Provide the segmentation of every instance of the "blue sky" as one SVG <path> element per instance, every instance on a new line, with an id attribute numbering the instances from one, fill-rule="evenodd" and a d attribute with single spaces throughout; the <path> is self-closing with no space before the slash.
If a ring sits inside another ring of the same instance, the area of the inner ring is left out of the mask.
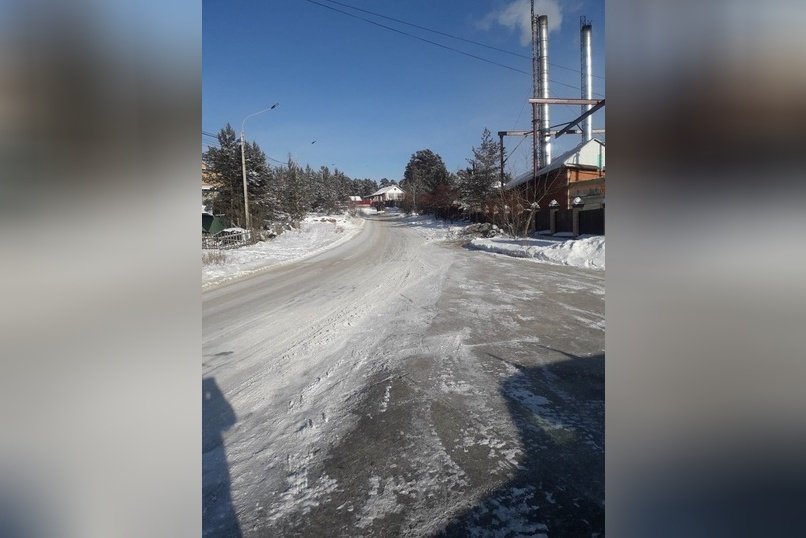
<path id="1" fill-rule="evenodd" d="M 279 102 L 277 109 L 251 118 L 245 124 L 246 139 L 255 140 L 270 157 L 284 161 L 290 156 L 302 165 L 337 167 L 352 178 L 400 179 L 411 154 L 426 147 L 440 154 L 451 172 L 465 166 L 485 127 L 492 132 L 530 128 L 531 112 L 526 100 L 531 94 L 531 60 L 438 35 L 343 7 L 349 5 L 527 56 L 532 48 L 519 24 L 528 24 L 529 0 L 338 0 L 342 5 L 323 0 L 315 1 L 522 71 L 516 72 L 453 52 L 371 24 L 303 0 L 203 0 L 202 128 L 214 134 L 228 122 L 238 131 L 245 116 Z M 536 0 L 536 12 L 550 15 L 549 58 L 550 96 L 555 97 L 579 97 L 579 16 L 586 16 L 593 24 L 594 93 L 604 97 L 604 0 Z M 530 169 L 530 139 L 524 140 L 508 161 L 508 170 L 514 174 Z M 571 120 L 579 114 L 579 106 L 551 106 L 551 125 Z M 566 135 L 554 141 L 554 156 L 580 142 L 579 135 Z M 604 110 L 594 115 L 594 128 L 604 127 Z M 522 138 L 506 138 L 506 147 L 511 152 Z"/>

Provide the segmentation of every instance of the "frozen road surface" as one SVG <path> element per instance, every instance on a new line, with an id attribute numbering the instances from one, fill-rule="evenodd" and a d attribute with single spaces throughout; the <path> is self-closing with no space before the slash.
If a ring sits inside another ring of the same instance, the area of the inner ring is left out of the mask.
<path id="1" fill-rule="evenodd" d="M 372 217 L 355 238 L 321 254 L 203 294 L 203 523 L 205 536 L 596 536 L 604 531 L 604 272 L 549 265 L 464 249 L 459 243 L 430 241 L 392 219 Z"/>

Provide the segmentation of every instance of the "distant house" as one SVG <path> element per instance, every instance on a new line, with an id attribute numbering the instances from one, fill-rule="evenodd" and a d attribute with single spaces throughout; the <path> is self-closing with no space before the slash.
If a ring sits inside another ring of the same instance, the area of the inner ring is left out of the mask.
<path id="1" fill-rule="evenodd" d="M 368 199 L 373 205 L 377 204 L 381 204 L 385 206 L 394 206 L 405 197 L 405 192 L 396 185 L 391 185 L 382 188 L 368 196 L 364 197 L 364 199 Z"/>
<path id="2" fill-rule="evenodd" d="M 355 208 L 359 206 L 370 206 L 370 201 L 365 199 L 360 196 L 349 196 L 347 204 L 348 204 L 348 208 Z"/>
<path id="3" fill-rule="evenodd" d="M 586 210 L 601 207 L 605 192 L 605 143 L 597 139 L 591 139 L 554 158 L 549 165 L 537 171 L 537 177 L 530 171 L 520 175 L 505 185 L 505 190 L 518 189 L 529 202 L 538 202 L 541 208 L 546 208 L 553 199 L 559 203 L 559 209 L 567 209 L 571 207 L 571 201 L 578 196 L 584 199 Z"/>

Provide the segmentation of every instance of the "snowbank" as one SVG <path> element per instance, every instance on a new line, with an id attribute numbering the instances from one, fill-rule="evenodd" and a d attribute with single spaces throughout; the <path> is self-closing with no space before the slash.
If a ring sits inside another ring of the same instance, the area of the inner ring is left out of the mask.
<path id="1" fill-rule="evenodd" d="M 430 215 L 421 215 L 413 214 L 406 216 L 402 213 L 390 215 L 399 217 L 399 223 L 408 227 L 429 241 L 439 241 L 457 238 L 467 224 L 467 221 L 462 221 L 455 225 L 449 224 L 448 221 L 437 219 Z"/>
<path id="2" fill-rule="evenodd" d="M 214 254 L 223 258 L 223 262 L 202 264 L 202 287 L 206 288 L 264 270 L 268 267 L 291 262 L 316 254 L 345 242 L 355 236 L 363 226 L 365 220 L 344 215 L 336 216 L 309 216 L 304 219 L 299 228 L 287 231 L 273 239 L 234 249 L 203 251 L 202 256 Z"/>
<path id="3" fill-rule="evenodd" d="M 357 212 L 363 215 L 374 215 L 378 214 L 378 212 L 375 208 L 367 206 L 360 206 L 358 207 L 357 208 Z"/>
<path id="4" fill-rule="evenodd" d="M 568 240 L 544 239 L 532 239 L 528 238 L 518 239 L 507 238 L 475 239 L 471 241 L 470 246 L 476 249 L 518 257 L 532 259 L 540 262 L 601 270 L 605 270 L 605 236 L 592 236 Z"/>

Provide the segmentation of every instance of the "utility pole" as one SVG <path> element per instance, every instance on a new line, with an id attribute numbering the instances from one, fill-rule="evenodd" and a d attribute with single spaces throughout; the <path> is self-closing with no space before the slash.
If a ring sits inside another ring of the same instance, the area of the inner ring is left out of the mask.
<path id="1" fill-rule="evenodd" d="M 245 160 L 245 144 L 244 129 L 246 120 L 253 116 L 275 109 L 280 104 L 275 102 L 272 106 L 262 110 L 246 116 L 242 122 L 241 137 L 242 176 L 243 182 L 244 207 L 245 221 L 245 226 L 247 230 L 251 230 L 251 222 L 248 204 L 248 197 L 247 176 Z"/>
<path id="2" fill-rule="evenodd" d="M 242 175 L 243 181 L 244 207 L 245 221 L 245 227 L 247 230 L 251 230 L 251 222 L 248 204 L 248 199 L 247 178 L 245 161 L 244 136 L 243 124 L 242 123 L 241 138 Z"/>
<path id="3" fill-rule="evenodd" d="M 500 141 L 499 147 L 500 165 L 500 184 L 502 190 L 504 187 L 504 161 L 505 163 L 504 154 L 504 132 L 498 132 Z"/>

